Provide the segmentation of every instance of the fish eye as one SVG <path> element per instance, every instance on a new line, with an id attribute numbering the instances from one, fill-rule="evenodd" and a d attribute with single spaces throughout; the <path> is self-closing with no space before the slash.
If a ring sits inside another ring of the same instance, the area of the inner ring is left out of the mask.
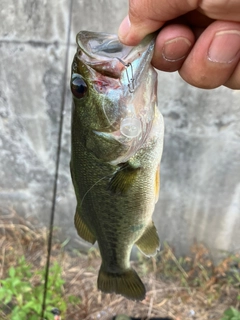
<path id="1" fill-rule="evenodd" d="M 80 99 L 84 97 L 87 92 L 88 88 L 86 83 L 81 75 L 77 74 L 73 74 L 72 76 L 71 85 L 71 89 L 72 93 L 76 98 Z"/>

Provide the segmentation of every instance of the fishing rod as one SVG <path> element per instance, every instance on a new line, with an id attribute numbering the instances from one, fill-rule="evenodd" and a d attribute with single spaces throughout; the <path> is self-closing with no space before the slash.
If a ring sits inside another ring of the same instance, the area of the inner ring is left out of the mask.
<path id="1" fill-rule="evenodd" d="M 47 249 L 47 255 L 45 272 L 44 285 L 41 314 L 41 319 L 44 320 L 44 315 L 46 307 L 46 300 L 48 285 L 49 272 L 52 244 L 54 221 L 56 206 L 57 189 L 59 173 L 60 159 L 62 143 L 63 124 L 64 118 L 64 111 L 66 91 L 67 74 L 68 68 L 68 63 L 70 43 L 71 30 L 72 16 L 73 0 L 71 0 L 69 6 L 69 13 L 67 39 L 67 45 L 65 58 L 64 69 L 65 71 L 63 77 L 63 84 L 64 84 L 62 92 L 61 100 L 60 117 L 58 137 L 58 140 L 56 156 L 55 170 L 54 179 L 53 194 L 51 212 L 49 225 L 49 229 Z"/>

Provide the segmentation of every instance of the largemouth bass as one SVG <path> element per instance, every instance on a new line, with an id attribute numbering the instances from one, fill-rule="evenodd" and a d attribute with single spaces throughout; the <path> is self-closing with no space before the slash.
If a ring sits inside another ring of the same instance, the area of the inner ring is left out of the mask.
<path id="1" fill-rule="evenodd" d="M 71 89 L 73 96 L 72 119 L 72 150 L 70 167 L 77 200 L 77 206 L 75 216 L 75 226 L 80 237 L 93 244 L 97 241 L 102 259 L 102 263 L 98 277 L 98 288 L 105 293 L 115 292 L 133 300 L 143 300 L 146 292 L 145 287 L 136 272 L 130 267 L 130 254 L 134 244 L 147 256 L 154 256 L 159 248 L 159 240 L 156 229 L 152 221 L 152 216 L 159 193 L 159 167 L 163 144 L 163 119 L 157 108 L 157 75 L 151 64 L 151 60 L 154 47 L 154 36 L 147 36 L 137 47 L 129 47 L 120 43 L 116 35 L 83 31 L 77 35 L 77 51 L 72 65 Z"/>

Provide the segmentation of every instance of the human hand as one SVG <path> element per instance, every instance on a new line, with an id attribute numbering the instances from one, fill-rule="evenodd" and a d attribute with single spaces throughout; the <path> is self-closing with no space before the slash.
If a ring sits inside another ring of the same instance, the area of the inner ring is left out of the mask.
<path id="1" fill-rule="evenodd" d="M 240 0 L 223 0 L 219 1 L 205 0 L 200 1 L 196 0 L 129 0 L 129 15 L 123 21 L 119 29 L 119 38 L 124 44 L 131 45 L 137 45 L 146 35 L 162 28 L 156 39 L 154 55 L 152 61 L 153 66 L 160 70 L 171 72 L 178 70 L 182 78 L 190 84 L 197 87 L 209 89 L 224 85 L 233 89 L 240 89 Z"/>

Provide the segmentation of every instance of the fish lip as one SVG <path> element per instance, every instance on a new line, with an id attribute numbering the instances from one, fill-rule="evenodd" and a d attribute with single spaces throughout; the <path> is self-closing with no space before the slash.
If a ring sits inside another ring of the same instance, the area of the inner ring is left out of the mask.
<path id="1" fill-rule="evenodd" d="M 144 70 L 144 66 L 148 65 L 152 58 L 156 34 L 151 34 L 144 38 L 140 44 L 134 47 L 124 45 L 119 40 L 118 36 L 110 33 L 104 33 L 84 31 L 80 31 L 77 35 L 76 40 L 78 47 L 78 55 L 80 60 L 88 66 L 105 75 L 107 70 L 108 75 L 114 78 L 121 78 L 121 74 L 131 65 L 132 66 L 130 75 L 136 82 Z"/>
<path id="2" fill-rule="evenodd" d="M 84 53 L 90 58 L 95 59 L 105 60 L 114 59 L 119 51 L 126 49 L 123 51 L 130 51 L 132 47 L 126 46 L 121 43 L 118 39 L 117 35 L 108 33 L 95 32 L 85 31 L 80 31 L 77 35 L 76 40 L 78 47 L 78 49 Z M 114 52 L 110 52 L 106 50 L 108 49 L 107 45 L 114 42 L 116 44 Z M 100 49 L 104 49 L 105 47 L 105 51 Z M 115 55 L 115 57 L 113 53 L 117 54 Z M 122 54 L 121 56 L 118 56 L 121 58 Z"/>

